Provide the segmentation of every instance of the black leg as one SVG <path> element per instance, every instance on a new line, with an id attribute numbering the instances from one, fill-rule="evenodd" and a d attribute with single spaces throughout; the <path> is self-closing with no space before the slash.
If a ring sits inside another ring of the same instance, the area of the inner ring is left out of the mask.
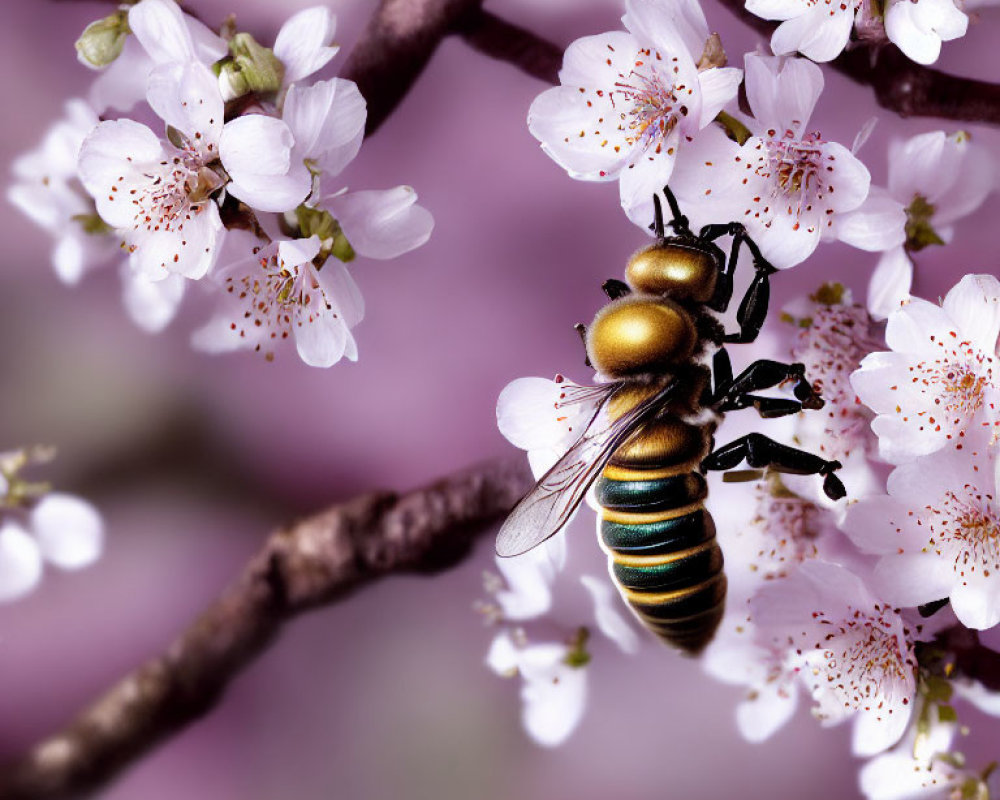
<path id="1" fill-rule="evenodd" d="M 757 245 L 748 235 L 742 223 L 732 223 L 707 225 L 699 232 L 699 238 L 711 242 L 725 235 L 733 236 L 730 254 L 724 271 L 720 272 L 715 295 L 708 304 L 711 309 L 721 313 L 727 310 L 733 294 L 733 277 L 738 262 L 740 247 L 745 245 L 751 254 L 756 274 L 752 283 L 739 308 L 737 318 L 740 325 L 740 333 L 727 335 L 726 340 L 736 343 L 748 343 L 755 339 L 766 317 L 769 298 L 769 276 L 777 271 L 762 255 Z"/>
<path id="2" fill-rule="evenodd" d="M 755 262 L 756 273 L 749 289 L 743 299 L 737 312 L 737 321 L 741 330 L 737 333 L 725 335 L 723 341 L 730 343 L 749 343 L 755 341 L 766 318 L 769 304 L 769 276 L 777 270 L 765 262 L 762 264 Z"/>
<path id="3" fill-rule="evenodd" d="M 713 357 L 713 384 L 712 393 L 709 403 L 713 405 L 719 397 L 722 397 L 727 387 L 733 383 L 733 374 L 731 360 L 727 351 L 724 347 L 720 347 L 715 353 Z"/>
<path id="4" fill-rule="evenodd" d="M 784 445 L 758 433 L 751 433 L 713 451 L 703 460 L 701 467 L 703 471 L 732 469 L 745 459 L 749 466 L 755 468 L 770 468 L 776 471 L 793 474 L 819 474 L 824 476 L 823 490 L 830 499 L 836 500 L 846 496 L 846 489 L 834 472 L 842 466 L 839 461 L 828 461 L 814 454 Z"/>
<path id="5" fill-rule="evenodd" d="M 585 355 L 585 366 L 592 369 L 592 364 L 586 349 L 587 345 L 587 334 L 586 327 L 583 323 L 579 323 L 574 326 L 574 328 L 579 334 L 584 347 Z"/>
<path id="6" fill-rule="evenodd" d="M 753 363 L 736 378 L 732 379 L 730 366 L 728 383 L 724 383 L 717 378 L 714 400 L 717 412 L 724 412 L 754 405 L 765 416 L 778 416 L 799 411 L 803 408 L 815 410 L 822 408 L 824 404 L 820 396 L 806 378 L 804 365 L 800 363 L 789 364 L 765 359 L 761 359 Z M 775 402 L 763 402 L 777 399 L 754 397 L 751 393 L 776 386 L 787 380 L 793 380 L 795 384 L 793 390 L 796 401 L 781 399 Z"/>
<path id="7" fill-rule="evenodd" d="M 608 279 L 602 285 L 602 289 L 608 297 L 612 301 L 631 293 L 631 290 L 627 284 L 622 281 L 615 279 Z"/>

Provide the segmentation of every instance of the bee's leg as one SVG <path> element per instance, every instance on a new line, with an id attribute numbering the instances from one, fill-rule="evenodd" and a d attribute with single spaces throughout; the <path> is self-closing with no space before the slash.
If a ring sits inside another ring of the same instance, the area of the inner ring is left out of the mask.
<path id="1" fill-rule="evenodd" d="M 631 293 L 631 290 L 627 284 L 622 281 L 615 279 L 607 279 L 602 286 L 603 291 L 608 297 L 612 301 Z"/>
<path id="2" fill-rule="evenodd" d="M 842 466 L 839 461 L 829 461 L 811 453 L 784 445 L 758 433 L 751 433 L 716 449 L 703 460 L 701 467 L 703 471 L 732 469 L 745 459 L 749 466 L 755 468 L 769 468 L 779 472 L 794 474 L 819 474 L 824 476 L 823 490 L 830 499 L 836 500 L 846 496 L 846 489 L 834 472 Z"/>
<path id="3" fill-rule="evenodd" d="M 733 375 L 731 359 L 725 347 L 720 347 L 713 356 L 712 377 L 712 393 L 707 404 L 714 406 L 718 399 L 723 396 L 733 382 Z"/>
<path id="4" fill-rule="evenodd" d="M 746 294 L 740 304 L 737 314 L 737 321 L 740 327 L 740 332 L 724 336 L 723 341 L 733 343 L 749 343 L 755 341 L 766 318 L 769 304 L 769 276 L 778 271 L 767 262 L 755 260 L 754 265 L 756 273 Z"/>
<path id="5" fill-rule="evenodd" d="M 764 359 L 754 362 L 737 377 L 726 384 L 717 384 L 713 400 L 717 411 L 724 413 L 728 411 L 741 409 L 753 405 L 765 417 L 779 416 L 796 412 L 802 409 L 821 409 L 824 404 L 822 398 L 806 378 L 804 365 L 796 362 L 790 364 Z M 756 397 L 751 393 L 779 385 L 788 380 L 793 380 L 795 384 L 793 390 L 796 400 Z"/>
<path id="6" fill-rule="evenodd" d="M 574 328 L 579 334 L 584 347 L 585 355 L 585 366 L 592 369 L 592 364 L 587 353 L 587 334 L 586 327 L 583 323 L 579 323 L 574 326 Z"/>
<path id="7" fill-rule="evenodd" d="M 729 256 L 724 269 L 719 272 L 715 294 L 707 305 L 713 310 L 722 313 L 727 310 L 733 294 L 733 276 L 737 266 L 740 248 L 745 245 L 751 253 L 756 274 L 751 285 L 741 303 L 737 317 L 740 327 L 740 333 L 727 335 L 725 340 L 737 343 L 748 343 L 755 339 L 766 317 L 769 298 L 769 276 L 777 270 L 764 258 L 755 242 L 749 236 L 741 222 L 707 225 L 699 232 L 699 238 L 709 243 L 722 236 L 729 235 L 733 237 Z"/>

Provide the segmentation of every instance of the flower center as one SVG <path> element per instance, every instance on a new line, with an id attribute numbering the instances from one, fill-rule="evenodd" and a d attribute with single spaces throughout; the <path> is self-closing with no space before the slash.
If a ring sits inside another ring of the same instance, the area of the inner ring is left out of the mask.
<path id="1" fill-rule="evenodd" d="M 821 137 L 818 133 L 811 133 L 801 140 L 795 139 L 792 130 L 787 130 L 781 138 L 775 138 L 776 132 L 772 130 L 768 132 L 769 139 L 765 140 L 770 174 L 776 195 L 783 194 L 787 200 L 795 203 L 800 211 L 815 201 L 823 190 Z"/>
<path id="2" fill-rule="evenodd" d="M 312 323 L 322 314 L 333 310 L 326 294 L 308 265 L 289 266 L 275 254 L 257 258 L 257 266 L 246 274 L 227 277 L 225 281 L 226 291 L 237 298 L 246 307 L 242 317 L 229 326 L 241 336 L 261 339 L 254 348 L 259 353 L 268 342 L 287 339 L 293 328 Z M 267 350 L 266 357 L 271 360 L 274 354 Z"/>
<path id="3" fill-rule="evenodd" d="M 880 704 L 894 696 L 902 683 L 905 687 L 913 677 L 915 665 L 909 642 L 893 631 L 894 625 L 881 606 L 876 604 L 874 608 L 875 615 L 848 606 L 846 619 L 836 621 L 825 619 L 825 614 L 819 612 L 817 621 L 836 627 L 824 639 L 823 655 L 826 660 L 825 688 L 833 691 L 846 708 L 872 710 L 873 704 Z M 907 694 L 903 698 L 904 704 L 909 702 Z"/>
<path id="4" fill-rule="evenodd" d="M 663 60 L 658 51 L 640 50 L 635 60 L 635 66 L 628 74 L 620 73 L 612 98 L 616 95 L 624 99 L 629 106 L 626 111 L 621 112 L 619 130 L 623 132 L 625 140 L 630 146 L 639 146 L 644 150 L 652 148 L 657 154 L 661 151 L 664 141 L 676 126 L 680 118 L 688 114 L 688 107 L 679 101 L 678 96 L 685 92 L 685 85 L 669 83 L 661 73 L 647 62 Z"/>
<path id="5" fill-rule="evenodd" d="M 172 158 L 162 160 L 152 171 L 142 173 L 147 180 L 143 187 L 130 189 L 132 203 L 136 207 L 134 228 L 154 232 L 179 232 L 183 230 L 185 222 L 202 211 L 211 195 L 223 185 L 223 179 L 213 170 L 207 166 L 202 156 L 192 148 L 176 149 Z M 117 186 L 113 186 L 112 191 L 117 191 Z"/>
<path id="6" fill-rule="evenodd" d="M 933 551 L 940 555 L 945 548 L 954 553 L 954 572 L 963 578 L 967 572 L 975 574 L 977 566 L 984 577 L 989 577 L 991 570 L 1000 570 L 1000 521 L 993 506 L 991 495 L 978 493 L 973 487 L 966 485 L 966 498 L 961 498 L 952 491 L 946 492 L 940 508 L 926 507 L 932 513 L 929 522 L 931 537 L 922 552 Z"/>

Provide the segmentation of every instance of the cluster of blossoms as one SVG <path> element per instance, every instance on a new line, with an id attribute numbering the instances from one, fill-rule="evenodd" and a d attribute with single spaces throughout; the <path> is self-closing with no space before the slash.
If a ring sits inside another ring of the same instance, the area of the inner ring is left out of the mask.
<path id="1" fill-rule="evenodd" d="M 30 592 L 40 581 L 45 561 L 63 570 L 76 570 L 90 565 L 100 556 L 103 546 L 104 530 L 101 516 L 90 503 L 76 496 L 52 491 L 48 484 L 27 480 L 21 474 L 27 467 L 50 460 L 53 454 L 52 449 L 35 447 L 0 453 L 0 602 L 16 600 Z"/>
<path id="2" fill-rule="evenodd" d="M 37 150 L 16 161 L 10 200 L 57 239 L 52 260 L 61 280 L 75 284 L 89 268 L 108 262 L 123 249 L 126 257 L 121 267 L 124 305 L 135 322 L 148 331 L 160 331 L 174 316 L 190 281 L 215 290 L 217 311 L 192 340 L 199 349 L 216 352 L 250 347 L 271 357 L 278 343 L 291 338 L 305 363 L 324 367 L 359 354 L 351 330 L 364 316 L 362 297 L 345 264 L 356 256 L 390 259 L 423 244 L 434 222 L 408 185 L 380 191 L 348 191 L 335 180 L 359 152 L 366 122 L 366 103 L 353 82 L 344 79 L 308 80 L 335 56 L 333 13 L 321 7 L 299 11 L 282 26 L 271 48 L 260 44 L 229 21 L 218 35 L 169 0 L 140 0 L 87 27 L 77 45 L 80 62 L 101 71 L 87 99 L 74 100 Z"/>
<path id="3" fill-rule="evenodd" d="M 940 658 L 950 630 L 991 628 L 1000 623 L 1000 404 L 1000 281 L 988 275 L 967 275 L 937 304 L 911 296 L 913 258 L 923 247 L 950 242 L 956 221 L 979 207 L 997 184 L 993 159 L 965 133 L 934 131 L 890 144 L 888 186 L 877 187 L 857 154 L 872 126 L 859 132 L 851 149 L 824 139 L 807 124 L 823 88 L 823 72 L 804 58 L 747 54 L 742 71 L 725 67 L 725 57 L 695 1 L 627 0 L 623 31 L 582 38 L 567 49 L 560 86 L 543 92 L 532 105 L 527 124 L 546 152 L 575 179 L 619 182 L 622 208 L 643 229 L 652 218 L 652 196 L 668 182 L 693 224 L 739 221 L 778 269 L 800 264 L 826 239 L 882 254 L 869 284 L 867 306 L 856 304 L 847 288 L 832 283 L 784 309 L 785 333 L 796 331 L 790 353 L 825 399 L 824 409 L 768 422 L 768 430 L 841 466 L 847 498 L 830 500 L 815 477 L 768 472 L 754 485 L 719 487 L 708 497 L 726 556 L 730 587 L 726 616 L 702 663 L 718 679 L 746 687 L 746 699 L 737 710 L 737 727 L 752 742 L 766 739 L 790 719 L 802 696 L 811 699 L 813 715 L 827 726 L 853 720 L 853 753 L 872 759 L 861 769 L 861 789 L 871 798 L 987 796 L 991 769 L 973 772 L 955 746 L 957 712 L 951 701 L 954 690 L 990 713 L 998 713 L 997 697 L 974 682 L 960 681 Z M 576 442 L 597 412 L 598 395 L 559 376 L 555 382 L 523 377 L 506 387 L 497 405 L 500 432 L 525 451 L 539 476 Z M 775 34 L 774 50 L 828 60 L 844 48 L 860 7 L 871 21 L 871 3 L 749 2 L 751 10 L 788 21 Z M 908 0 L 882 8 L 887 35 L 918 60 L 928 60 L 930 41 L 962 35 L 965 16 L 951 1 Z M 522 586 L 538 557 L 532 552 L 500 563 L 509 587 Z M 751 116 L 740 112 L 734 100 L 742 80 Z M 576 706 L 568 717 L 574 726 L 582 715 Z"/>

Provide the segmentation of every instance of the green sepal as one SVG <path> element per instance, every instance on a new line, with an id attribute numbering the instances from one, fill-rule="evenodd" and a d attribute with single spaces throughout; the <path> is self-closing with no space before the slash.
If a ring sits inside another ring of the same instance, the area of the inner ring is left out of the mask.
<path id="1" fill-rule="evenodd" d="M 212 67 L 213 71 L 227 88 L 227 99 L 234 99 L 250 93 L 263 94 L 276 93 L 281 89 L 284 76 L 284 66 L 271 49 L 260 45 L 249 33 L 237 33 L 230 38 L 229 43 L 230 55 L 216 62 Z"/>
<path id="2" fill-rule="evenodd" d="M 714 120 L 723 128 L 729 138 L 741 145 L 745 144 L 752 134 L 748 127 L 739 120 L 726 112 L 720 111 Z"/>
<path id="3" fill-rule="evenodd" d="M 930 245 L 942 245 L 946 243 L 933 228 L 931 224 L 931 220 L 936 210 L 935 206 L 929 203 L 923 196 L 918 194 L 905 210 L 907 217 L 905 228 L 906 241 L 905 246 L 910 252 L 916 252 Z"/>
<path id="4" fill-rule="evenodd" d="M 86 234 L 96 236 L 107 235 L 113 232 L 113 228 L 108 225 L 96 212 L 91 214 L 79 214 L 71 217 L 72 221 L 78 223 Z"/>
<path id="5" fill-rule="evenodd" d="M 589 629 L 584 626 L 580 626 L 577 630 L 573 637 L 569 643 L 570 648 L 563 660 L 564 663 L 573 668 L 580 668 L 584 667 L 591 661 L 592 657 L 586 648 L 586 644 L 589 638 Z"/>
<path id="6" fill-rule="evenodd" d="M 345 263 L 352 261 L 356 254 L 338 222 L 328 211 L 307 206 L 303 204 L 295 210 L 295 214 L 301 237 L 308 238 L 315 235 L 321 239 L 321 249 L 317 258 L 320 264 L 332 256 Z"/>

